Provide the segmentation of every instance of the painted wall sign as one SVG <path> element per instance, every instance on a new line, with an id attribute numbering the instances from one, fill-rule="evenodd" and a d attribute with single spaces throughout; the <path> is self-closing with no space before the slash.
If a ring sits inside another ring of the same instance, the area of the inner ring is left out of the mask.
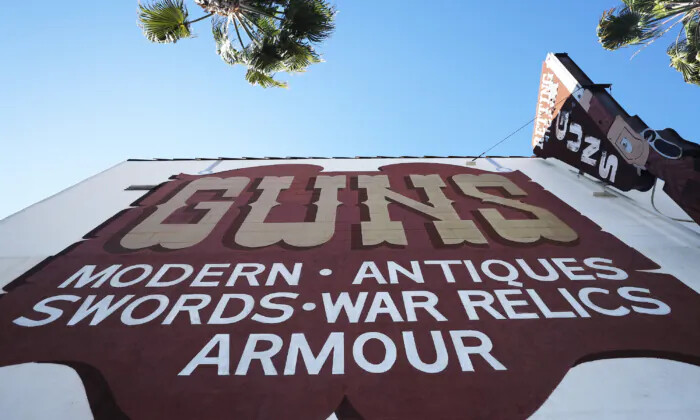
<path id="1" fill-rule="evenodd" d="M 616 357 L 661 357 L 700 365 L 699 295 L 673 277 L 648 271 L 659 267 L 519 172 L 495 173 L 441 164 L 401 164 L 383 167 L 379 172 L 325 172 L 311 165 L 278 165 L 242 169 L 201 176 L 179 175 L 106 222 L 82 240 L 10 284 L 0 302 L 0 366 L 31 362 L 63 363 L 75 368 L 82 378 L 95 418 L 324 419 L 335 412 L 339 419 L 526 418 L 542 404 L 570 368 L 585 361 Z"/>

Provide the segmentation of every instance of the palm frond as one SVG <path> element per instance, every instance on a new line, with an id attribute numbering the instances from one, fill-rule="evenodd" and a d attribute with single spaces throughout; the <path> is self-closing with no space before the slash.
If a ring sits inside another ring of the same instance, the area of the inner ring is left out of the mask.
<path id="1" fill-rule="evenodd" d="M 651 16 L 652 16 L 657 20 L 665 19 L 675 15 L 684 14 L 698 7 L 697 1 L 693 0 L 654 0 L 655 6 L 647 12 Z"/>
<path id="2" fill-rule="evenodd" d="M 253 85 L 258 85 L 264 88 L 273 87 L 287 88 L 288 87 L 287 83 L 278 81 L 273 78 L 273 76 L 264 73 L 253 68 L 250 68 L 246 73 L 245 77 L 248 82 Z"/>
<path id="3" fill-rule="evenodd" d="M 682 74 L 686 82 L 700 85 L 700 62 L 698 59 L 698 50 L 691 45 L 686 40 L 682 40 L 673 44 L 668 48 L 667 53 L 670 58 L 670 66 L 674 68 Z"/>
<path id="4" fill-rule="evenodd" d="M 645 44 L 631 57 L 635 56 L 645 48 L 666 35 L 678 25 L 682 26 L 673 44 L 668 48 L 667 52 L 670 58 L 670 65 L 682 74 L 686 82 L 700 85 L 700 1 L 696 0 L 621 0 L 624 6 L 605 11 L 600 20 L 597 29 L 598 38 L 603 47 L 609 50 L 613 50 L 634 45 Z"/>
<path id="5" fill-rule="evenodd" d="M 259 30 L 264 36 L 271 37 L 278 35 L 280 31 L 278 27 L 276 26 L 274 21 L 270 18 L 265 16 L 254 16 L 248 15 L 249 20 L 252 21 Z"/>
<path id="6" fill-rule="evenodd" d="M 634 11 L 625 6 L 617 9 L 611 9 L 603 13 L 597 29 L 599 40 L 603 47 L 609 50 L 615 50 L 623 47 L 640 44 L 659 35 L 659 31 L 657 27 L 650 23 L 648 16 L 643 13 Z"/>
<path id="7" fill-rule="evenodd" d="M 633 11 L 640 13 L 652 13 L 657 6 L 658 0 L 622 0 L 626 7 Z"/>
<path id="8" fill-rule="evenodd" d="M 250 52 L 250 60 L 249 65 L 259 71 L 266 73 L 272 73 L 285 70 L 283 58 L 273 38 L 266 37 L 259 43 L 251 45 Z"/>
<path id="9" fill-rule="evenodd" d="M 309 65 L 321 62 L 323 61 L 311 46 L 296 40 L 287 38 L 280 41 L 280 49 L 283 51 L 282 56 L 287 70 L 293 72 L 304 72 Z"/>
<path id="10" fill-rule="evenodd" d="M 139 22 L 147 38 L 154 42 L 175 42 L 182 38 L 191 36 L 190 25 L 212 17 L 212 33 L 216 46 L 216 52 L 224 62 L 230 65 L 240 64 L 247 67 L 246 80 L 252 84 L 264 87 L 287 87 L 286 83 L 275 80 L 275 74 L 282 72 L 303 72 L 311 65 L 322 61 L 313 46 L 327 38 L 334 29 L 335 9 L 325 0 L 193 0 L 206 14 L 197 19 L 188 20 L 188 12 L 183 0 L 140 0 L 151 2 L 139 5 Z"/>
<path id="11" fill-rule="evenodd" d="M 285 10 L 285 18 L 283 24 L 283 28 L 292 36 L 300 39 L 305 38 L 314 43 L 320 42 L 330 36 L 335 28 L 334 23 L 335 9 L 322 0 L 290 0 Z"/>
<path id="12" fill-rule="evenodd" d="M 183 38 L 191 37 L 189 25 L 187 21 L 188 12 L 183 0 L 160 0 L 143 4 L 139 3 L 139 12 L 138 16 L 139 24 L 142 29 L 145 36 L 149 41 L 159 43 L 173 43 Z"/>
<path id="13" fill-rule="evenodd" d="M 685 25 L 685 34 L 686 38 L 690 44 L 696 47 L 696 49 L 700 49 L 700 9 L 698 12 L 689 17 L 689 18 Z"/>
<path id="14" fill-rule="evenodd" d="M 222 18 L 214 18 L 212 21 L 212 32 L 216 45 L 216 51 L 223 61 L 230 65 L 234 65 L 241 62 L 241 57 L 238 51 L 233 46 L 228 36 L 227 25 L 227 20 Z"/>

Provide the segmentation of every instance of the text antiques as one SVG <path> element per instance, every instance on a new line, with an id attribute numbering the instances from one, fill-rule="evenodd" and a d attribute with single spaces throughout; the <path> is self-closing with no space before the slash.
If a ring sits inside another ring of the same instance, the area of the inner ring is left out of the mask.
<path id="1" fill-rule="evenodd" d="M 626 281 L 630 275 L 605 258 L 592 257 L 579 261 L 575 258 L 540 258 L 536 260 L 434 260 L 378 263 L 366 260 L 353 270 L 354 274 L 346 292 L 321 292 L 319 309 L 325 323 L 332 327 L 319 350 L 312 350 L 305 333 L 255 333 L 249 335 L 243 349 L 230 349 L 229 334 L 217 334 L 180 370 L 179 375 L 189 376 L 200 367 L 216 365 L 218 375 L 247 375 L 251 368 L 262 369 L 266 376 L 304 374 L 317 375 L 326 365 L 335 376 L 345 374 L 346 357 L 362 370 L 372 373 L 383 373 L 392 368 L 397 358 L 397 348 L 406 352 L 403 356 L 417 370 L 427 373 L 437 373 L 446 369 L 453 356 L 463 372 L 474 372 L 473 358 L 481 358 L 492 370 L 507 370 L 488 335 L 476 329 L 458 329 L 442 331 L 439 324 L 461 320 L 477 327 L 479 320 L 575 319 L 596 317 L 661 316 L 671 313 L 669 305 L 653 296 L 648 288 L 630 286 Z M 300 312 L 314 311 L 318 306 L 301 295 L 305 282 L 313 282 L 316 273 L 307 273 L 301 262 L 288 265 L 281 263 L 212 263 L 195 267 L 189 264 L 138 265 L 101 267 L 86 265 L 58 285 L 60 293 L 37 302 L 29 313 L 13 320 L 17 326 L 34 328 L 54 324 L 97 327 L 114 322 L 129 327 L 155 323 L 171 329 L 173 324 L 226 326 L 249 322 L 263 326 L 286 323 Z M 418 348 L 412 325 L 426 323 L 435 325 L 430 332 L 431 349 Z M 384 357 L 381 363 L 370 362 L 364 352 L 367 343 L 382 345 Z M 369 331 L 356 335 L 343 332 L 342 324 L 366 324 Z M 377 324 L 394 323 L 401 331 L 401 335 L 371 330 Z M 556 286 L 556 293 L 541 294 L 540 285 L 549 283 Z M 418 354 L 439 354 L 435 363 L 425 363 Z M 452 293 L 437 293 L 429 289 L 450 284 Z M 283 370 L 278 371 L 272 359 L 282 357 L 286 360 Z M 230 361 L 234 350 L 239 360 L 232 372 Z M 346 340 L 352 340 L 352 354 L 345 356 Z M 186 286 L 173 296 L 166 291 L 179 285 Z M 255 293 L 257 287 L 286 291 Z M 367 286 L 380 286 L 384 291 L 366 291 Z M 332 270 L 323 269 L 320 276 L 332 276 Z M 461 308 L 456 317 L 449 312 L 451 308 Z M 89 294 L 69 294 L 80 290 Z"/>

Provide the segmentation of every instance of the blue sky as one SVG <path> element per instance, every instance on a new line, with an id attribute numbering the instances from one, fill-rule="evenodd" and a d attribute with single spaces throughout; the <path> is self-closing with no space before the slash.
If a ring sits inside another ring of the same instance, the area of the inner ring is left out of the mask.
<path id="1" fill-rule="evenodd" d="M 671 39 L 655 43 L 630 62 L 634 49 L 608 53 L 598 45 L 594 29 L 601 12 L 620 3 L 616 0 L 506 0 L 501 2 L 382 0 L 338 0 L 337 33 L 321 48 L 326 62 L 290 79 L 290 90 L 250 87 L 243 79 L 243 68 L 230 68 L 217 57 L 207 21 L 196 25 L 197 38 L 167 46 L 147 43 L 136 24 L 136 1 L 78 1 L 68 2 L 9 2 L 3 6 L 3 23 L 0 27 L 0 149 L 0 219 L 127 158 L 251 156 L 475 155 L 534 117 L 541 64 L 547 52 L 567 52 L 597 82 L 613 83 L 613 95 L 633 114 L 638 114 L 653 128 L 673 127 L 687 139 L 700 140 L 699 112 L 700 88 L 684 84 L 680 75 L 670 68 L 664 50 Z M 531 126 L 489 153 L 495 155 L 530 155 Z M 199 8 L 190 2 L 191 16 L 200 16 Z"/>

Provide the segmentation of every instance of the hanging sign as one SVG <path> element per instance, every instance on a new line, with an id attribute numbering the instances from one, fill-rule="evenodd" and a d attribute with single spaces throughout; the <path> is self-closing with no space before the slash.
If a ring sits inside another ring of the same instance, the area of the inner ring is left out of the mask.
<path id="1" fill-rule="evenodd" d="M 594 120 L 596 111 L 602 110 L 592 92 L 583 81 L 574 78 L 557 56 L 550 54 L 543 65 L 533 141 L 533 149 L 536 157 L 555 158 L 564 162 L 593 177 L 624 191 L 633 189 L 645 191 L 651 188 L 656 178 L 644 169 L 649 152 L 649 146 L 620 116 L 614 117 L 606 113 L 599 115 L 598 121 Z M 608 140 L 608 132 L 612 138 Z"/>
<path id="2" fill-rule="evenodd" d="M 570 165 L 574 168 L 622 191 L 636 190 L 647 191 L 653 187 L 657 178 L 665 180 L 663 191 L 697 223 L 700 223 L 700 146 L 684 139 L 671 129 L 657 131 L 650 128 L 638 117 L 631 117 L 602 86 L 594 84 L 576 64 L 565 54 L 549 54 L 543 64 L 532 144 L 535 156 L 560 160 Z"/>

